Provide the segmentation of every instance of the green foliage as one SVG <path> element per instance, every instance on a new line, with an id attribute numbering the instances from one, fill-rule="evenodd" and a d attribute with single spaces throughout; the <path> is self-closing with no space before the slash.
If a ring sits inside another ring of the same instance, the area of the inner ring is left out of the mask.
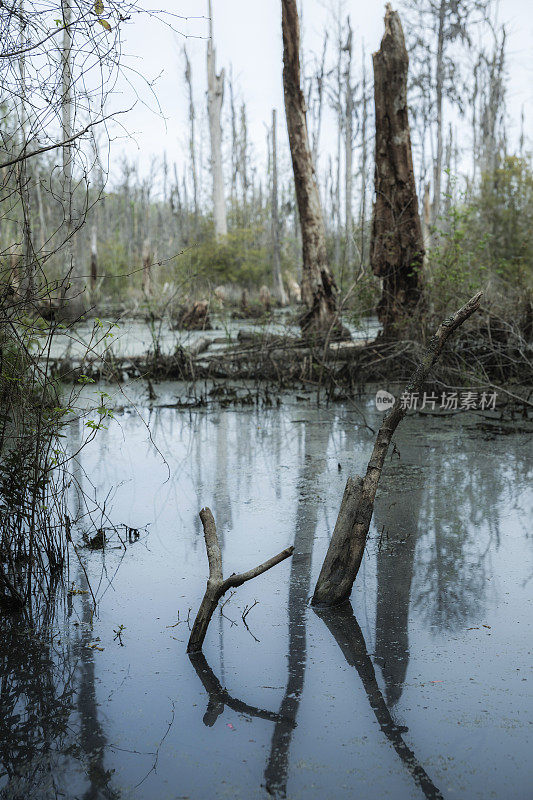
<path id="1" fill-rule="evenodd" d="M 483 176 L 480 191 L 475 205 L 477 212 L 477 221 L 480 231 L 485 232 L 487 239 L 486 255 L 493 270 L 503 278 L 513 281 L 518 279 L 522 282 L 531 277 L 533 261 L 533 174 L 529 161 L 514 156 L 507 156 L 493 174 Z"/>
<path id="2" fill-rule="evenodd" d="M 233 282 L 245 285 L 259 285 L 270 280 L 271 271 L 268 252 L 261 242 L 261 231 L 255 228 L 231 230 L 227 236 L 219 240 L 210 238 L 200 243 L 187 253 L 191 270 L 197 273 L 200 278 L 206 277 L 214 283 Z"/>
<path id="3" fill-rule="evenodd" d="M 428 262 L 425 275 L 427 294 L 437 312 L 445 313 L 463 299 L 481 288 L 501 297 L 522 294 L 531 288 L 533 272 L 533 176 L 530 163 L 513 156 L 505 158 L 501 166 L 490 175 L 484 175 L 478 190 L 471 198 L 463 197 L 461 202 L 451 206 L 446 216 L 442 219 L 437 243 L 428 253 Z"/>

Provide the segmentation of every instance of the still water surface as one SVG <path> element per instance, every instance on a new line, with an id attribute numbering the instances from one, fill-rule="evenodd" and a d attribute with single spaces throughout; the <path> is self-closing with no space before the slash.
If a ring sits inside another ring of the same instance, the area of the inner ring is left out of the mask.
<path id="1" fill-rule="evenodd" d="M 533 557 L 530 433 L 499 435 L 476 414 L 406 419 L 396 437 L 397 452 L 388 460 L 377 501 L 368 549 L 348 607 L 337 613 L 317 613 L 307 605 L 329 541 L 347 475 L 364 470 L 375 437 L 362 423 L 361 409 L 372 427 L 380 423 L 371 398 L 325 409 L 287 398 L 278 408 L 196 410 L 124 408 L 80 455 L 74 476 L 86 496 L 73 492 L 73 503 L 93 508 L 91 497 L 105 498 L 110 520 L 140 529 L 140 537 L 122 549 L 116 534 L 104 553 L 83 551 L 86 568 L 100 603 L 93 618 L 89 594 L 69 594 L 59 611 L 53 638 L 31 634 L 22 623 L 2 621 L 1 670 L 0 798 L 152 798 L 156 800 L 287 797 L 293 799 L 452 798 L 525 800 L 533 795 L 531 680 Z M 205 587 L 207 564 L 198 510 L 206 504 L 213 509 L 222 546 L 225 574 L 248 569 L 294 542 L 295 557 L 241 587 L 210 624 L 203 657 L 191 661 L 186 654 L 188 611 L 194 616 Z M 82 422 L 70 424 L 70 448 L 78 449 Z M 72 563 L 74 589 L 87 587 L 82 570 Z M 255 604 L 243 625 L 242 613 Z M 172 397 L 172 384 L 162 390 Z"/>

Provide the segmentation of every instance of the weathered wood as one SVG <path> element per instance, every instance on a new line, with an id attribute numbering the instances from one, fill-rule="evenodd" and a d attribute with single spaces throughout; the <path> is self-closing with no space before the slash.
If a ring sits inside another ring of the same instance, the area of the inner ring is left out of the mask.
<path id="1" fill-rule="evenodd" d="M 242 573 L 235 573 L 224 580 L 222 569 L 222 558 L 216 530 L 215 520 L 210 509 L 206 507 L 200 511 L 200 518 L 202 522 L 209 566 L 209 575 L 205 593 L 193 626 L 187 647 L 188 653 L 201 651 L 209 623 L 221 597 L 231 588 L 236 588 L 248 581 L 262 574 L 292 555 L 295 547 L 287 548 L 258 566 Z"/>
<path id="2" fill-rule="evenodd" d="M 378 306 L 378 316 L 383 326 L 383 336 L 394 336 L 413 312 L 421 298 L 421 282 L 419 273 L 423 266 L 424 247 L 413 168 L 407 98 L 408 57 L 399 15 L 388 4 L 385 17 L 385 31 L 379 51 L 373 54 L 375 110 L 375 186 L 376 196 L 373 212 L 370 255 L 373 272 L 382 279 L 382 296 Z"/>
<path id="3" fill-rule="evenodd" d="M 183 309 L 178 317 L 177 328 L 187 330 L 211 330 L 212 326 L 210 318 L 208 301 L 203 300 L 201 301 L 196 301 L 190 306 Z"/>
<path id="4" fill-rule="evenodd" d="M 334 530 L 326 556 L 324 560 L 313 599 L 314 604 L 327 602 L 326 598 L 333 593 L 343 593 L 352 589 L 347 585 L 350 580 L 350 576 L 346 571 L 346 564 L 349 563 L 350 556 L 353 520 L 357 518 L 357 514 L 362 493 L 363 480 L 360 476 L 348 477 Z"/>
<path id="5" fill-rule="evenodd" d="M 208 3 L 209 25 L 209 36 L 207 44 L 207 66 L 208 88 L 207 96 L 211 151 L 211 160 L 213 211 L 214 224 L 216 237 L 226 236 L 227 232 L 227 222 L 225 202 L 222 157 L 222 141 L 221 118 L 224 90 L 225 72 L 223 68 L 218 75 L 216 71 L 216 56 L 213 39 L 213 28 L 212 5 L 211 0 Z"/>
<path id="6" fill-rule="evenodd" d="M 313 595 L 312 604 L 332 606 L 343 602 L 349 598 L 364 552 L 373 511 L 375 497 L 383 466 L 393 434 L 406 413 L 406 408 L 402 407 L 401 394 L 385 417 L 379 430 L 365 476 L 362 482 L 359 497 L 356 491 L 357 477 L 352 484 L 347 486 L 333 535 Z M 454 314 L 442 323 L 433 337 L 403 392 L 412 393 L 419 391 L 439 357 L 449 336 L 479 308 L 483 292 L 479 292 Z"/>
<path id="7" fill-rule="evenodd" d="M 302 238 L 303 263 L 302 276 L 302 298 L 308 309 L 301 320 L 301 327 L 305 332 L 329 331 L 336 322 L 337 308 L 337 286 L 328 264 L 324 223 L 308 135 L 305 98 L 301 87 L 300 64 L 300 28 L 296 0 L 282 0 L 283 70 L 283 81 L 286 116 Z"/>

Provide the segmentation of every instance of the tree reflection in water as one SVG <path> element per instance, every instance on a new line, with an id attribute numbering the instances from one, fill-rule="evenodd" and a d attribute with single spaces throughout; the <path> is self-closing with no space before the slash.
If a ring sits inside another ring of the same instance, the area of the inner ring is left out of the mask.
<path id="1" fill-rule="evenodd" d="M 81 785 L 76 796 L 89 800 L 103 797 L 107 800 L 115 800 L 120 795 L 110 787 L 112 772 L 103 768 L 107 740 L 98 716 L 98 704 L 96 700 L 94 650 L 90 648 L 92 604 L 85 594 L 78 598 L 82 604 L 81 623 L 76 627 L 77 636 L 64 630 L 62 634 L 49 618 L 29 626 L 26 616 L 1 617 L 0 664 L 0 717 L 2 721 L 2 735 L 0 739 L 0 799 L 5 800 L 25 800 L 29 798 L 54 798 L 63 793 L 63 788 L 74 780 Z M 74 607 L 70 598 L 67 613 L 70 617 Z M 69 624 L 64 620 L 61 630 Z"/>
<path id="2" fill-rule="evenodd" d="M 348 601 L 340 607 L 333 609 L 314 608 L 315 612 L 325 623 L 337 642 L 348 664 L 356 668 L 380 728 L 393 747 L 413 778 L 428 800 L 442 800 L 442 795 L 417 759 L 414 753 L 403 740 L 403 735 L 407 729 L 396 724 L 384 699 L 377 681 L 372 660 L 368 653 L 362 632 L 353 613 L 351 605 Z"/>

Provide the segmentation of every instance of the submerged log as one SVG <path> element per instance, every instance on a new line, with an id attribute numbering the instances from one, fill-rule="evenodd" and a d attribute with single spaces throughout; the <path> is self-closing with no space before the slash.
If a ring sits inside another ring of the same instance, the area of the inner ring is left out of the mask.
<path id="1" fill-rule="evenodd" d="M 187 652 L 192 653 L 201 651 L 209 623 L 221 597 L 231 588 L 235 588 L 252 579 L 262 574 L 292 555 L 294 550 L 293 546 L 287 548 L 258 566 L 243 573 L 233 574 L 224 580 L 222 569 L 222 557 L 218 539 L 214 517 L 209 508 L 203 508 L 200 512 L 200 518 L 202 522 L 209 566 L 209 576 L 205 593 L 193 626 L 187 647 Z"/>
<path id="2" fill-rule="evenodd" d="M 385 30 L 380 50 L 373 54 L 375 107 L 375 176 L 376 198 L 373 211 L 370 256 L 373 272 L 382 279 L 382 296 L 378 305 L 378 316 L 383 326 L 383 336 L 394 336 L 412 313 L 419 302 L 421 294 L 420 272 L 422 268 L 425 251 L 413 167 L 407 97 L 408 56 L 399 15 L 388 4 L 385 17 Z"/>
<path id="3" fill-rule="evenodd" d="M 335 528 L 313 595 L 312 604 L 331 606 L 345 602 L 349 597 L 363 557 L 374 506 L 375 497 L 384 463 L 393 434 L 406 413 L 406 407 L 402 407 L 401 394 L 385 417 L 377 435 L 374 447 L 364 479 L 357 476 L 348 480 Z M 479 308 L 483 292 L 479 292 L 454 314 L 442 323 L 433 337 L 403 392 L 414 393 L 420 390 L 438 359 L 449 336 Z"/>

